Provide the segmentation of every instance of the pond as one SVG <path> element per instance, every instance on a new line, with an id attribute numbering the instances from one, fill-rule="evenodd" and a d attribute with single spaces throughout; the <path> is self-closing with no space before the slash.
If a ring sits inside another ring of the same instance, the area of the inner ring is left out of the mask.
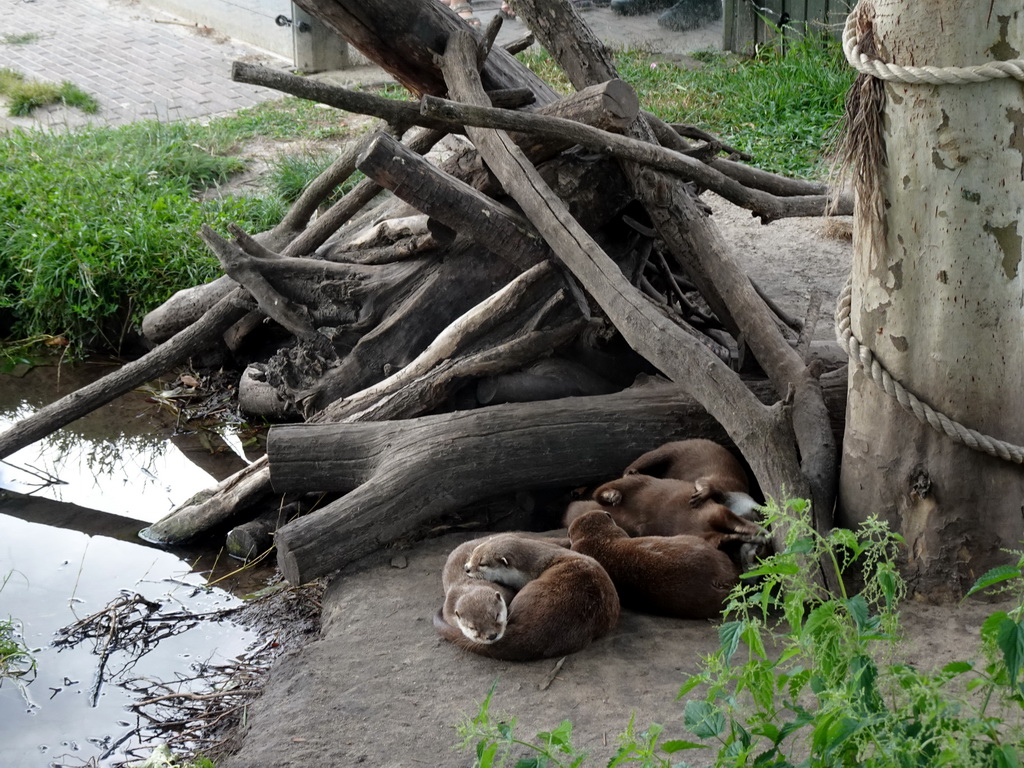
<path id="1" fill-rule="evenodd" d="M 156 643 L 140 659 L 120 652 L 106 653 L 102 636 L 59 650 L 52 645 L 58 630 L 100 611 L 117 598 L 136 594 L 163 607 L 200 614 L 239 605 L 238 595 L 262 586 L 271 571 L 251 569 L 219 581 L 242 564 L 216 552 L 197 549 L 163 551 L 137 539 L 137 530 L 157 520 L 198 491 L 237 471 L 260 454 L 259 443 L 229 430 L 188 432 L 178 427 L 176 414 L 164 404 L 171 392 L 134 392 L 0 462 L 0 620 L 15 619 L 37 663 L 36 678 L 26 685 L 6 679 L 0 687 L 0 734 L 3 768 L 41 768 L 45 766 L 115 765 L 124 760 L 139 719 L 128 707 L 138 698 L 130 689 L 141 681 L 166 681 L 193 675 L 197 664 L 216 665 L 236 658 L 261 642 L 254 632 L 228 621 L 205 621 Z M 23 376 L 0 375 L 0 429 L 112 369 L 101 365 L 35 367 Z"/>

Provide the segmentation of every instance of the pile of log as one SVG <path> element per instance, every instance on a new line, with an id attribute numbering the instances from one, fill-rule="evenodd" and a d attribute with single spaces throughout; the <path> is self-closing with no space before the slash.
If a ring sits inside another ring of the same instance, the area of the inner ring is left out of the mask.
<path id="1" fill-rule="evenodd" d="M 781 178 L 744 164 L 742 156 L 699 130 L 666 124 L 642 110 L 633 88 L 618 78 L 610 55 L 567 1 L 520 0 L 515 9 L 578 89 L 563 98 L 494 41 L 501 18 L 481 33 L 440 3 L 421 0 L 302 0 L 298 2 L 420 98 L 394 101 L 251 65 L 236 63 L 234 78 L 381 119 L 380 127 L 349 145 L 272 230 L 253 236 L 235 227 L 229 240 L 206 227 L 200 235 L 224 267 L 223 278 L 179 293 L 147 317 L 142 328 L 154 351 L 0 434 L 0 458 L 122 393 L 211 349 L 225 350 L 246 365 L 239 384 L 240 406 L 250 415 L 293 424 L 271 428 L 267 456 L 188 502 L 145 532 L 147 539 L 170 544 L 235 525 L 228 538 L 247 555 L 274 530 L 280 568 L 291 583 L 306 582 L 457 513 L 465 520 L 504 504 L 513 509 L 528 491 L 569 489 L 611 476 L 639 454 L 670 440 L 701 436 L 731 443 L 743 454 L 765 495 L 810 497 L 821 526 L 828 527 L 835 493 L 836 453 L 831 413 L 842 414 L 845 379 L 824 388 L 808 345 L 817 317 L 789 318 L 745 276 L 699 195 L 709 189 L 763 220 L 851 211 L 851 201 L 831 198 L 824 185 Z M 366 176 L 330 207 L 323 202 L 358 169 Z"/>

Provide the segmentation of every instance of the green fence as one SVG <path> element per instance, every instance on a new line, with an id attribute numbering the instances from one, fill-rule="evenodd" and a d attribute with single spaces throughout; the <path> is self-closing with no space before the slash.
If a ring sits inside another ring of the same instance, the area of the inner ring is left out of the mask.
<path id="1" fill-rule="evenodd" d="M 821 32 L 827 31 L 840 39 L 846 18 L 856 1 L 854 0 L 725 0 L 724 15 L 723 48 L 737 53 L 752 54 L 758 46 L 775 41 L 781 36 L 801 34 L 806 30 Z"/>

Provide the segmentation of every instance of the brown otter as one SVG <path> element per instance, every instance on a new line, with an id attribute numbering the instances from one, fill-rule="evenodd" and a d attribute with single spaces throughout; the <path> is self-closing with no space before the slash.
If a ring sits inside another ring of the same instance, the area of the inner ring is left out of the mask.
<path id="1" fill-rule="evenodd" d="M 441 611 L 435 616 L 434 625 L 444 638 L 471 652 L 503 660 L 529 660 L 559 656 L 578 651 L 613 628 L 619 618 L 620 606 L 614 585 L 606 572 L 593 558 L 568 550 L 553 543 L 511 534 L 497 534 L 477 546 L 466 566 L 466 573 L 474 578 L 496 581 L 514 589 L 522 587 L 509 604 L 506 629 L 501 638 L 491 643 L 474 642 L 444 620 Z"/>
<path id="2" fill-rule="evenodd" d="M 730 591 L 738 581 L 739 570 L 727 555 L 701 538 L 690 535 L 631 537 L 617 525 L 608 512 L 596 510 L 587 512 L 574 520 L 568 531 L 573 550 L 592 556 L 605 568 L 615 585 L 623 606 L 642 611 L 681 618 L 709 618 L 719 616 Z"/>
<path id="3" fill-rule="evenodd" d="M 767 532 L 756 523 L 742 518 L 727 507 L 713 500 L 707 500 L 695 507 L 691 503 L 696 491 L 693 483 L 689 481 L 654 477 L 641 474 L 631 474 L 598 486 L 591 502 L 574 502 L 567 510 L 564 522 L 566 527 L 587 510 L 599 508 L 610 513 L 617 524 L 632 536 L 660 536 L 689 535 L 702 536 L 715 546 L 729 542 L 749 542 L 762 543 L 767 540 Z"/>
<path id="4" fill-rule="evenodd" d="M 687 481 L 694 484 L 694 492 L 691 504 L 696 507 L 711 499 L 723 504 L 742 516 L 747 516 L 758 505 L 749 494 L 748 478 L 743 468 L 730 451 L 720 444 L 704 439 L 691 439 L 667 443 L 642 455 L 626 468 L 624 475 L 642 474 L 654 477 Z"/>
<path id="5" fill-rule="evenodd" d="M 468 639 L 481 643 L 491 643 L 500 639 L 506 629 L 508 604 L 514 596 L 515 591 L 502 585 L 470 577 L 466 574 L 465 566 L 473 550 L 487 538 L 478 538 L 463 543 L 450 553 L 442 573 L 442 584 L 445 594 L 442 616 L 448 624 L 456 626 Z"/>

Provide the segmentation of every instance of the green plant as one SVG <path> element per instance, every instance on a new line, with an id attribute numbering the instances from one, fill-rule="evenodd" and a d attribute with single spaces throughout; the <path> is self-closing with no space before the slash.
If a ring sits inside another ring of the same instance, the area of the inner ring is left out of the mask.
<path id="1" fill-rule="evenodd" d="M 252 231 L 263 231 L 278 221 L 284 209 L 277 198 L 223 197 L 199 201 L 195 192 L 223 181 L 243 167 L 240 159 L 222 154 L 238 135 L 220 129 L 184 124 L 137 123 L 120 128 L 89 128 L 65 134 L 11 131 L 0 149 L 0 309 L 8 313 L 15 337 L 33 337 L 47 334 L 68 337 L 75 355 L 100 346 L 117 351 L 130 325 L 177 290 L 217 277 L 220 267 L 194 234 L 205 222 L 219 228 L 231 220 Z"/>
<path id="2" fill-rule="evenodd" d="M 41 38 L 41 34 L 29 32 L 27 33 L 5 33 L 0 36 L 0 43 L 7 45 L 23 45 L 32 43 L 37 41 Z"/>
<path id="3" fill-rule="evenodd" d="M 6 678 L 16 680 L 34 675 L 36 668 L 36 662 L 31 651 L 24 642 L 20 623 L 9 617 L 5 620 L 0 620 L 0 686 Z M 8 572 L 0 583 L 1 592 L 11 577 L 12 572 Z"/>
<path id="4" fill-rule="evenodd" d="M 770 504 L 768 522 L 787 526 L 785 549 L 748 574 L 749 581 L 736 590 L 720 630 L 720 650 L 705 660 L 705 670 L 682 686 L 680 698 L 702 687 L 705 697 L 686 701 L 683 724 L 699 739 L 717 747 L 715 766 L 901 766 L 1019 766 L 1022 735 L 1020 719 L 994 716 L 996 702 L 1019 710 L 1022 697 L 1014 675 L 1020 671 L 1020 654 L 995 652 L 1004 634 L 1013 634 L 1014 648 L 1023 636 L 1018 615 L 1012 632 L 1007 633 L 1007 616 L 987 620 L 981 631 L 989 663 L 980 667 L 969 661 L 954 661 L 937 670 L 921 670 L 898 661 L 901 640 L 898 607 L 904 587 L 895 565 L 900 538 L 875 518 L 866 521 L 857 532 L 837 528 L 826 537 L 813 530 L 805 502 L 791 502 L 783 511 Z M 819 562 L 839 586 L 835 595 L 807 575 Z M 860 591 L 849 591 L 853 580 L 861 583 Z"/>
<path id="5" fill-rule="evenodd" d="M 59 85 L 43 81 L 29 80 L 16 71 L 5 68 L 0 70 L 0 94 L 8 98 L 8 113 L 13 116 L 27 116 L 36 108 L 60 102 L 68 106 L 76 107 L 87 113 L 96 113 L 99 107 L 98 102 L 91 96 L 69 81 L 64 81 Z"/>
<path id="6" fill-rule="evenodd" d="M 332 164 L 334 157 L 325 152 L 306 152 L 298 154 L 285 154 L 275 159 L 271 166 L 269 178 L 271 188 L 276 195 L 289 204 L 295 202 L 309 184 Z M 346 193 L 360 180 L 365 177 L 357 170 L 347 180 L 336 188 L 334 192 L 322 205 L 329 206 L 341 196 Z"/>

